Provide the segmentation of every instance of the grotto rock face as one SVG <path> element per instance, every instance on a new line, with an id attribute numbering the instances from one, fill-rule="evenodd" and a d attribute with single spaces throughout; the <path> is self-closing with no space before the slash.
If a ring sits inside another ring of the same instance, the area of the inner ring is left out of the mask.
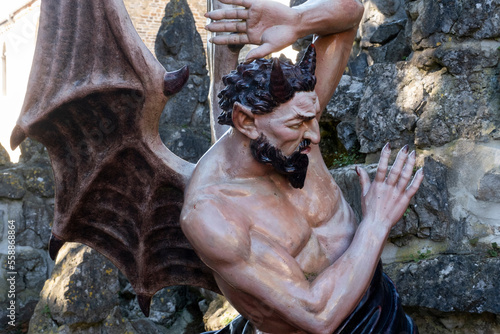
<path id="1" fill-rule="evenodd" d="M 399 148 L 406 144 L 417 151 L 419 167 L 423 167 L 425 178 L 420 189 L 402 218 L 393 228 L 383 255 L 386 270 L 396 283 L 409 312 L 424 333 L 479 333 L 500 331 L 498 297 L 500 288 L 494 277 L 499 266 L 500 220 L 499 182 L 500 148 L 499 136 L 500 116 L 500 41 L 500 3 L 496 1 L 433 1 L 429 0 L 397 1 L 364 0 L 365 12 L 353 53 L 338 90 L 325 112 L 325 122 L 335 119 L 340 142 L 346 147 L 357 144 L 367 163 L 376 162 L 385 143 L 390 142 L 392 147 Z M 359 218 L 359 185 L 352 166 L 331 171 Z M 343 128 L 350 128 L 349 141 L 345 139 Z M 364 167 L 373 175 L 375 164 Z M 352 88 L 361 86 L 361 94 Z"/>
<path id="2" fill-rule="evenodd" d="M 341 152 L 367 170 L 373 176 L 381 148 L 389 141 L 395 149 L 407 144 L 418 152 L 418 166 L 424 168 L 425 180 L 405 214 L 392 230 L 383 255 L 384 268 L 396 283 L 406 310 L 416 321 L 422 333 L 500 333 L 498 297 L 500 293 L 498 282 L 500 263 L 500 129 L 500 63 L 500 2 L 487 0 L 363 0 L 365 12 L 347 69 L 334 96 L 324 112 L 322 130 L 331 151 L 325 161 L 338 159 L 334 152 Z M 219 315 L 217 305 L 225 302 L 217 297 L 203 297 L 187 288 L 164 289 L 154 298 L 149 320 L 142 317 L 130 285 L 107 260 L 82 246 L 73 245 L 64 251 L 80 261 L 60 256 L 46 288 L 39 294 L 54 265 L 47 255 L 47 245 L 53 205 L 53 181 L 45 149 L 34 141 L 28 140 L 22 144 L 21 164 L 12 164 L 0 147 L 0 245 L 4 245 L 8 220 L 15 220 L 19 249 L 18 320 L 28 321 L 36 305 L 31 332 L 38 328 L 57 333 L 200 333 L 202 314 L 210 309 L 206 319 L 215 318 L 213 328 L 223 325 L 227 318 Z M 209 147 L 208 108 L 206 101 L 208 87 L 202 47 L 191 19 L 177 14 L 190 12 L 184 0 L 169 2 L 156 45 L 157 57 L 169 71 L 189 64 L 192 76 L 183 91 L 170 100 L 161 119 L 160 131 L 163 141 L 177 154 L 193 162 Z M 359 182 L 353 166 L 332 169 L 332 174 L 357 215 L 361 219 Z M 0 294 L 0 318 L 5 316 L 6 297 Z M 107 299 L 107 308 L 93 296 L 102 293 Z M 0 292 L 5 288 L 5 271 L 1 271 Z M 0 261 L 6 261 L 6 250 L 1 246 Z M 71 302 L 76 300 L 82 308 L 77 313 Z M 306 38 L 296 45 L 305 47 L 311 39 Z M 98 274 L 89 269 L 101 268 Z"/>
<path id="3" fill-rule="evenodd" d="M 206 152 L 210 145 L 209 109 L 207 100 L 210 81 L 206 67 L 206 57 L 201 38 L 195 28 L 195 23 L 190 9 L 186 0 L 176 0 L 168 2 L 160 29 L 158 33 L 155 48 L 156 57 L 168 71 L 174 71 L 185 65 L 189 66 L 190 76 L 184 88 L 172 97 L 167 103 L 160 119 L 160 135 L 166 146 L 176 154 L 184 159 L 194 163 Z"/>
<path id="4" fill-rule="evenodd" d="M 60 252 L 50 279 L 46 281 L 34 314 L 30 322 L 29 333 L 37 334 L 44 332 L 69 333 L 104 333 L 111 334 L 134 333 L 167 333 L 171 334 L 184 333 L 200 333 L 203 329 L 203 324 L 201 320 L 201 313 L 198 307 L 199 294 L 193 292 L 187 287 L 173 287 L 164 289 L 155 295 L 153 299 L 149 318 L 144 317 L 138 305 L 135 294 L 131 286 L 111 262 L 95 251 L 84 245 L 73 243 L 69 243 L 64 245 Z"/>
<path id="5" fill-rule="evenodd" d="M 22 158 L 23 164 L 13 164 L 4 148 L 0 144 L 0 279 L 0 291 L 9 291 L 6 280 L 10 271 L 16 271 L 16 323 L 20 326 L 27 323 L 32 315 L 38 300 L 40 291 L 44 285 L 45 280 L 49 277 L 52 263 L 47 254 L 47 244 L 50 234 L 50 226 L 53 218 L 54 192 L 54 183 L 51 169 L 45 148 L 35 141 L 28 139 L 21 145 Z M 12 226 L 14 230 L 16 238 L 15 270 L 10 270 L 7 266 L 8 255 L 7 236 Z M 9 300 L 7 293 L 1 293 L 0 298 L 0 318 L 6 319 Z M 7 328 L 7 322 L 0 322 L 0 332 Z"/>
<path id="6" fill-rule="evenodd" d="M 405 100 L 404 83 L 397 84 L 398 80 L 410 84 L 412 80 L 418 81 L 418 78 L 406 79 L 404 72 L 400 70 L 396 64 L 377 63 L 367 69 L 364 92 L 360 105 L 356 122 L 356 127 L 360 142 L 361 152 L 368 153 L 379 151 L 389 140 L 394 147 L 402 147 L 407 143 L 413 141 L 413 130 L 417 120 L 417 116 L 414 110 L 419 107 L 418 90 L 411 86 L 412 94 Z M 399 67 L 405 67 L 400 62 Z"/>

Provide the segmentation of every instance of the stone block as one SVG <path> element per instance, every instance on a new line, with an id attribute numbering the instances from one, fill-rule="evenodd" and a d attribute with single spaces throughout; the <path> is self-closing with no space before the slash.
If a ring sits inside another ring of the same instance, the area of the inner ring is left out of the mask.
<path id="1" fill-rule="evenodd" d="M 467 37 L 471 37 L 475 39 L 495 38 L 500 36 L 500 23 L 498 19 L 500 8 L 500 4 L 496 1 L 483 0 L 471 2 L 472 1 L 463 1 L 447 0 L 443 1 L 425 0 L 421 0 L 410 5 L 410 14 L 414 19 L 412 35 L 412 41 L 416 47 L 421 41 L 436 33 L 442 33 L 455 35 L 462 38 Z"/>
<path id="2" fill-rule="evenodd" d="M 489 41 L 475 42 L 469 42 L 471 41 L 457 44 L 452 42 L 444 43 L 437 48 L 433 54 L 437 62 L 448 69 L 450 73 L 457 75 L 464 73 L 479 72 L 485 69 L 497 66 L 499 62 L 499 52 L 500 42 Z"/>
<path id="3" fill-rule="evenodd" d="M 395 282 L 404 305 L 415 307 L 427 308 L 445 312 L 467 312 L 480 314 L 484 312 L 488 312 L 496 314 L 500 314 L 500 303 L 498 299 L 498 291 L 500 291 L 500 282 L 498 278 L 500 274 L 500 258 L 489 258 L 484 255 L 443 255 L 430 259 L 425 259 L 419 262 L 395 263 L 384 266 L 384 269 Z"/>
<path id="4" fill-rule="evenodd" d="M 210 146 L 211 135 L 209 126 L 210 122 L 209 108 L 207 99 L 209 86 L 209 81 L 204 50 L 200 35 L 196 30 L 192 13 L 186 0 L 182 0 L 168 3 L 166 7 L 155 45 L 155 51 L 157 58 L 168 71 L 176 70 L 185 65 L 189 66 L 190 76 L 184 88 L 178 93 L 170 98 L 165 107 L 160 119 L 160 135 L 162 140 L 171 151 L 182 158 L 194 163 L 206 152 Z"/>
<path id="5" fill-rule="evenodd" d="M 16 250 L 14 277 L 15 277 L 16 297 L 16 324 L 20 325 L 29 321 L 32 315 L 42 287 L 48 275 L 50 267 L 47 261 L 47 256 L 46 252 L 41 251 L 28 248 L 21 248 L 17 247 Z M 0 297 L 0 317 L 5 320 L 7 313 L 7 293 L 2 293 Z M 0 287 L 0 291 L 8 291 L 7 280 L 7 271 L 2 268 L 0 271 L 1 275 Z M 7 255 L 2 254 L 0 257 L 0 262 L 3 267 L 6 262 Z M 5 328 L 6 322 L 0 323 L 0 332 Z"/>
<path id="6" fill-rule="evenodd" d="M 45 203 L 44 202 L 24 201 L 23 204 L 23 215 L 24 219 L 18 222 L 17 239 L 18 242 L 23 245 L 28 245 L 35 248 L 42 249 L 47 249 L 51 233 L 51 227 L 53 220 L 53 208 Z"/>
<path id="7" fill-rule="evenodd" d="M 67 326 L 73 330 L 79 326 L 89 326 L 98 323 L 103 323 L 110 314 L 111 310 L 120 303 L 118 293 L 119 289 L 118 270 L 106 259 L 95 251 L 84 245 L 72 243 L 67 243 L 61 250 L 50 279 L 45 282 L 32 322 L 34 328 L 46 326 L 42 320 L 47 318 L 54 323 Z"/>
<path id="8" fill-rule="evenodd" d="M 362 153 L 369 153 L 376 152 L 382 148 L 386 143 L 390 141 L 393 147 L 401 147 L 414 141 L 413 130 L 417 120 L 416 110 L 409 110 L 401 106 L 398 102 L 398 95 L 404 85 L 405 71 L 405 64 L 375 64 L 368 69 L 365 80 L 364 93 L 360 102 L 356 125 L 356 131 L 358 134 Z"/>
<path id="9" fill-rule="evenodd" d="M 17 199 L 22 199 L 26 192 L 23 178 L 14 172 L 10 170 L 5 170 L 0 173 L 0 198 Z"/>
<path id="10" fill-rule="evenodd" d="M 451 75 L 445 69 L 427 74 L 422 78 L 424 93 L 423 105 L 420 109 L 415 131 L 415 142 L 417 147 L 440 146 L 460 138 L 474 139 L 483 141 L 493 137 L 493 131 L 500 123 L 500 115 L 497 111 L 500 104 L 500 96 L 496 93 L 498 85 L 498 80 L 495 76 L 499 69 L 483 68 L 481 72 L 467 74 Z"/>
<path id="11" fill-rule="evenodd" d="M 8 153 L 2 145 L 0 143 L 0 168 L 6 166 L 11 166 L 10 157 Z"/>
<path id="12" fill-rule="evenodd" d="M 33 193 L 38 196 L 47 198 L 51 198 L 55 195 L 53 174 L 52 169 L 48 166 L 42 167 L 35 166 L 31 167 L 26 167 L 23 169 L 23 173 L 25 180 L 25 185 L 27 190 Z"/>
<path id="13" fill-rule="evenodd" d="M 20 146 L 21 154 L 19 161 L 22 163 L 28 163 L 28 162 L 32 163 L 39 162 L 37 163 L 49 164 L 49 160 L 48 153 L 46 149 L 42 144 L 31 138 L 27 138 L 22 142 Z"/>
<path id="14" fill-rule="evenodd" d="M 500 169 L 496 168 L 489 171 L 481 178 L 477 192 L 476 198 L 483 201 L 500 203 Z"/>
<path id="15" fill-rule="evenodd" d="M 417 194 L 415 195 L 413 209 L 418 217 L 418 236 L 422 238 L 429 238 L 434 241 L 442 241 L 446 239 L 450 223 L 452 219 L 448 202 L 448 191 L 447 176 L 448 168 L 431 157 L 426 157 L 424 163 L 423 169 L 424 175 L 424 179 Z"/>
<path id="16" fill-rule="evenodd" d="M 358 111 L 360 101 L 364 92 L 364 85 L 362 80 L 356 76 L 343 75 L 332 98 L 328 103 L 322 118 L 328 119 L 329 118 L 334 120 L 354 122 Z"/>

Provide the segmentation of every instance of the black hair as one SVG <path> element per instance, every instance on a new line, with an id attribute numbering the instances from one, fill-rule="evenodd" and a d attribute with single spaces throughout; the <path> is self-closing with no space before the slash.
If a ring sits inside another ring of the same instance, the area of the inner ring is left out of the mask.
<path id="1" fill-rule="evenodd" d="M 232 119 L 232 114 L 234 103 L 238 102 L 245 106 L 249 107 L 254 114 L 264 114 L 272 111 L 281 104 L 293 98 L 295 92 L 308 91 L 313 91 L 316 83 L 316 78 L 314 74 L 315 68 L 315 53 L 314 46 L 310 46 L 312 52 L 307 52 L 302 61 L 297 65 L 292 64 L 289 60 L 271 59 L 257 59 L 248 64 L 240 63 L 237 68 L 222 78 L 223 82 L 226 87 L 218 94 L 219 100 L 219 105 L 222 111 L 217 121 L 221 124 L 234 126 Z M 284 77 L 290 87 L 290 94 L 286 95 L 285 99 L 278 99 L 271 93 L 271 74 L 273 70 L 273 63 L 279 62 Z"/>

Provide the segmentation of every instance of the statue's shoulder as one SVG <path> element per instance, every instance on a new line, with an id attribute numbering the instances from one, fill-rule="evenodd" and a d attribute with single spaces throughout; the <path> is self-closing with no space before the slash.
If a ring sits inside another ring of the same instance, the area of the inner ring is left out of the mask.
<path id="1" fill-rule="evenodd" d="M 233 263 L 238 260 L 239 248 L 249 248 L 249 231 L 250 221 L 248 215 L 244 213 L 243 208 L 249 206 L 243 203 L 232 200 L 236 194 L 232 192 L 230 183 L 218 183 L 207 185 L 194 189 L 189 196 L 185 198 L 180 221 L 181 227 L 184 233 L 192 245 L 206 264 L 213 269 L 217 268 L 217 264 L 224 263 Z M 214 244 L 226 245 L 223 247 L 213 247 Z M 228 244 L 228 240 L 232 240 L 234 247 Z"/>

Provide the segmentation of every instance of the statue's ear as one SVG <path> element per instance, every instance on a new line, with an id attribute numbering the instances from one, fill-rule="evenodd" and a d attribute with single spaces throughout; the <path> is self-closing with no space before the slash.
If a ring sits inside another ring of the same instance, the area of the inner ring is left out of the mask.
<path id="1" fill-rule="evenodd" d="M 245 135 L 251 139 L 256 139 L 260 136 L 255 126 L 255 116 L 252 112 L 251 109 L 237 102 L 235 102 L 233 106 L 232 119 L 234 126 L 237 130 Z"/>

